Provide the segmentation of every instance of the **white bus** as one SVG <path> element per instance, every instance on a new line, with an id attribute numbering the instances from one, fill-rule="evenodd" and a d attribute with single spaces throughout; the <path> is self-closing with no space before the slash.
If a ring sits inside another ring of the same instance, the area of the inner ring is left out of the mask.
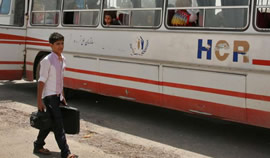
<path id="1" fill-rule="evenodd" d="M 270 128 L 270 0 L 179 0 L 140 0 L 0 0 L 0 79 L 5 80 L 21 79 L 23 76 L 30 81 L 38 78 L 39 64 L 40 60 L 50 52 L 48 37 L 53 32 L 59 32 L 65 36 L 65 44 L 64 55 L 68 61 L 64 79 L 65 87 L 73 89 L 78 89 L 137 102 L 149 104 L 191 113 L 203 115 L 253 125 Z M 111 16 L 113 23 L 105 26 L 104 17 L 107 13 Z"/>

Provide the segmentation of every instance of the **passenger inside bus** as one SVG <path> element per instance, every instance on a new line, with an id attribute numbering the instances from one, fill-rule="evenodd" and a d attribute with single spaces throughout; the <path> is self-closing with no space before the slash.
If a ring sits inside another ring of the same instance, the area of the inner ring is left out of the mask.
<path id="1" fill-rule="evenodd" d="M 104 14 L 104 24 L 105 26 L 116 25 L 120 25 L 119 19 L 118 21 L 116 14 L 118 13 L 115 11 L 105 11 Z"/>
<path id="2" fill-rule="evenodd" d="M 33 7 L 33 11 L 40 11 L 38 12 L 32 12 L 33 16 L 32 14 L 32 23 L 35 24 L 44 24 L 45 18 L 44 20 L 45 12 L 44 14 L 45 9 L 45 5 L 42 3 L 34 3 Z"/>
<path id="3" fill-rule="evenodd" d="M 270 13 L 268 12 L 267 11 L 268 7 L 267 9 L 263 8 L 259 8 L 258 10 L 257 8 L 257 27 L 262 28 L 270 28 Z"/>
<path id="4" fill-rule="evenodd" d="M 194 13 L 194 11 L 187 9 L 179 9 L 174 12 L 174 14 L 171 19 L 171 25 L 169 26 L 196 26 L 197 24 L 197 20 L 198 18 L 196 13 Z M 175 5 L 175 7 L 191 7 L 192 5 L 192 4 L 191 0 L 176 0 Z"/>

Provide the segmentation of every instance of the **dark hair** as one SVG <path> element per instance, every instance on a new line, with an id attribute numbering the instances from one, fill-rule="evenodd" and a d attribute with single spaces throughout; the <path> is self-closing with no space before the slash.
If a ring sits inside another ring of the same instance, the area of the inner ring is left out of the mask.
<path id="1" fill-rule="evenodd" d="M 57 41 L 64 41 L 64 36 L 59 33 L 55 32 L 51 34 L 49 38 L 49 43 L 53 44 Z"/>

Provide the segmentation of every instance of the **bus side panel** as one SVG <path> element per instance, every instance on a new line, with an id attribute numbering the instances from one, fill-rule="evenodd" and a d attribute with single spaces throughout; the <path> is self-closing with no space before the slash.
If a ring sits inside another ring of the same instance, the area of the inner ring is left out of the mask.
<path id="1" fill-rule="evenodd" d="M 268 74 L 260 74 L 250 73 L 248 76 L 247 81 L 248 85 L 247 86 L 247 115 L 248 123 L 254 125 L 270 128 L 270 75 Z"/>
<path id="2" fill-rule="evenodd" d="M 212 116 L 235 121 L 240 122 L 246 122 L 245 91 L 245 85 L 246 77 L 242 75 L 223 73 L 185 69 L 178 68 L 164 67 L 163 72 L 163 81 L 164 105 L 170 108 L 187 112 L 200 114 Z"/>
<path id="3" fill-rule="evenodd" d="M 160 92 L 161 92 L 159 84 L 159 65 L 152 65 L 137 63 L 133 63 L 117 61 L 104 60 L 100 60 L 100 76 L 99 82 L 100 80 L 100 85 L 99 89 L 102 94 L 110 96 L 114 96 L 123 99 L 144 103 L 155 105 L 161 105 L 161 97 Z"/>
<path id="4" fill-rule="evenodd" d="M 21 29 L 9 29 L 2 27 L 0 27 L 0 80 L 12 80 L 21 79 L 23 74 L 24 57 L 25 43 L 25 30 Z"/>
<path id="5" fill-rule="evenodd" d="M 71 54 L 64 54 L 65 57 L 67 62 L 67 65 L 64 76 L 64 81 L 65 87 L 74 89 L 78 89 L 95 93 L 99 92 L 98 91 L 97 82 L 98 84 L 98 78 L 97 74 L 98 70 L 98 59 L 96 58 L 89 58 L 77 56 L 75 56 Z"/>

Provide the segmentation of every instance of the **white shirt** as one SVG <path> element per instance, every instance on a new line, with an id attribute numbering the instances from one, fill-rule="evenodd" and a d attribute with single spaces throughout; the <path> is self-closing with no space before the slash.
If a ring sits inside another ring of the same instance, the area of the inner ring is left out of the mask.
<path id="1" fill-rule="evenodd" d="M 40 63 L 40 77 L 38 81 L 40 82 L 40 81 L 45 83 L 44 88 L 42 94 L 42 98 L 46 98 L 45 97 L 50 95 L 61 94 L 61 101 L 63 97 L 62 95 L 64 71 L 66 66 L 65 61 L 65 59 L 63 55 L 61 55 L 62 59 L 63 60 L 59 60 L 58 56 L 54 53 L 52 52 L 44 58 Z"/>

